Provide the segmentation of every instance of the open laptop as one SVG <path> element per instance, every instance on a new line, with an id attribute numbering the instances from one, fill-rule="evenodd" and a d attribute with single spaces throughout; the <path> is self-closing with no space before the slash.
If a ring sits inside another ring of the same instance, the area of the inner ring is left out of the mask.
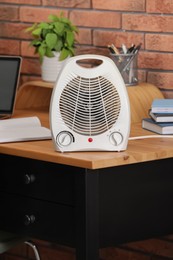
<path id="1" fill-rule="evenodd" d="M 17 90 L 19 82 L 20 73 L 21 65 L 22 58 L 19 56 L 6 56 L 0 55 L 0 119 L 6 118 L 10 118 L 12 115 L 14 111 L 15 99 L 17 94 Z"/>

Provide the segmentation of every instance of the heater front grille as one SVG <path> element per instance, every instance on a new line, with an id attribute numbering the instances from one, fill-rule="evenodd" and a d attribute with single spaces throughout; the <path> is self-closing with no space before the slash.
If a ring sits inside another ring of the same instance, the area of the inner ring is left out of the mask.
<path id="1" fill-rule="evenodd" d="M 107 79 L 105 77 L 101 76 L 93 78 L 87 78 L 76 76 L 65 86 L 61 94 L 60 99 L 59 106 L 60 112 L 62 119 L 67 126 L 73 131 L 79 134 L 89 136 L 98 135 L 105 132 L 111 128 L 116 122 L 118 118 L 120 113 L 121 105 L 120 98 L 115 86 Z"/>

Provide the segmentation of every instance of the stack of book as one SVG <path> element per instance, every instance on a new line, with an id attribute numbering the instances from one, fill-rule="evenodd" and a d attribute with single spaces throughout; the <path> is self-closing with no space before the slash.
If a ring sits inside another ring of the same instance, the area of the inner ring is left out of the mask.
<path id="1" fill-rule="evenodd" d="M 152 103 L 151 108 L 149 111 L 149 118 L 144 118 L 142 121 L 142 127 L 145 129 L 155 132 L 159 134 L 173 134 L 173 99 L 154 99 Z"/>

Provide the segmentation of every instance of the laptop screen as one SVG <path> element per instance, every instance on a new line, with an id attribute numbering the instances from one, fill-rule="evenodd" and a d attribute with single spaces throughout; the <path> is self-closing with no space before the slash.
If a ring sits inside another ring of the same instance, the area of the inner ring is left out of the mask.
<path id="1" fill-rule="evenodd" d="M 1 56 L 0 54 L 0 116 L 4 115 L 5 116 L 12 115 L 14 107 L 15 99 L 19 80 L 21 63 L 21 57 L 17 56 Z"/>

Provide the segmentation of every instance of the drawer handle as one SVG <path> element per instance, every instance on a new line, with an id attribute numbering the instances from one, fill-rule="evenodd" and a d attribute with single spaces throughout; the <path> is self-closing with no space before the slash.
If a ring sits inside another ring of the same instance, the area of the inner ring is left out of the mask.
<path id="1" fill-rule="evenodd" d="M 25 174 L 24 177 L 24 183 L 26 184 L 30 184 L 34 182 L 35 180 L 35 176 L 32 174 L 28 175 L 30 174 Z"/>
<path id="2" fill-rule="evenodd" d="M 27 226 L 34 223 L 35 221 L 35 216 L 33 215 L 25 215 L 24 224 Z"/>

